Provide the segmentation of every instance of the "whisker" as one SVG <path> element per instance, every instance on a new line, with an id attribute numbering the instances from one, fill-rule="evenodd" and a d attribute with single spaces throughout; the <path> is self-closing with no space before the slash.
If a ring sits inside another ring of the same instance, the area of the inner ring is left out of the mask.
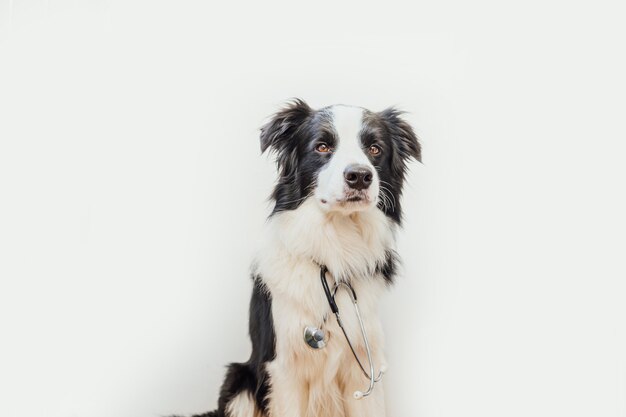
<path id="1" fill-rule="evenodd" d="M 395 197 L 389 188 L 386 187 L 382 185 L 380 185 L 380 188 L 388 193 L 388 197 L 389 197 L 394 200 L 393 201 L 394 209 L 396 204 Z M 388 184 L 391 186 L 388 182 L 387 184 Z M 383 180 L 382 182 L 384 182 Z"/>
<path id="2" fill-rule="evenodd" d="M 384 210 L 392 210 L 395 208 L 395 204 L 390 199 L 388 194 L 389 190 L 385 187 L 381 186 L 379 195 L 381 198 L 381 202 Z"/>
<path id="3" fill-rule="evenodd" d="M 384 204 L 386 208 L 392 209 L 392 210 L 396 208 L 396 203 L 395 198 L 391 192 L 388 188 L 382 185 L 379 186 L 381 192 L 380 195 L 382 195 L 384 200 L 386 201 L 382 204 Z"/>

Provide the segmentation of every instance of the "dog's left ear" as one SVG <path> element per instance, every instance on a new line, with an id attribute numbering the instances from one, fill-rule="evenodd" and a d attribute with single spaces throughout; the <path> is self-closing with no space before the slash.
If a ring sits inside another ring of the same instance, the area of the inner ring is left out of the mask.
<path id="1" fill-rule="evenodd" d="M 303 123 L 306 118 L 311 114 L 312 110 L 307 103 L 300 99 L 294 99 L 272 117 L 272 119 L 261 128 L 260 142 L 261 146 L 261 153 L 265 152 L 268 148 L 279 153 L 279 154 L 291 145 L 295 145 L 293 137 L 297 130 Z"/>
<path id="2" fill-rule="evenodd" d="M 398 144 L 401 157 L 405 159 L 412 157 L 421 163 L 421 146 L 415 133 L 410 125 L 400 117 L 404 112 L 392 107 L 385 110 L 379 113 L 380 116 L 385 123 L 393 141 Z"/>

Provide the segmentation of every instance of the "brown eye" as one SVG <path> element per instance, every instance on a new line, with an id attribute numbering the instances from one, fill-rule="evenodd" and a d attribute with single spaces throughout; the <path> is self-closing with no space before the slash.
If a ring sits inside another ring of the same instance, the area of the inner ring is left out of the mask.
<path id="1" fill-rule="evenodd" d="M 369 149 L 369 151 L 370 155 L 375 156 L 379 155 L 382 151 L 380 147 L 376 145 L 371 145 Z"/>
<path id="2" fill-rule="evenodd" d="M 316 151 L 322 153 L 327 153 L 331 151 L 331 149 L 328 145 L 324 143 L 321 143 L 316 146 Z"/>

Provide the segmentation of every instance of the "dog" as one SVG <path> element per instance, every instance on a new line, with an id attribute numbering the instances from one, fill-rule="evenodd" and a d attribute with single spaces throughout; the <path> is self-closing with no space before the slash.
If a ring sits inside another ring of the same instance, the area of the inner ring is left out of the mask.
<path id="1" fill-rule="evenodd" d="M 413 128 L 401 117 L 403 113 L 393 107 L 378 113 L 354 106 L 335 105 L 316 110 L 299 98 L 289 102 L 262 127 L 260 137 L 261 152 L 272 152 L 276 158 L 278 179 L 271 197 L 274 203 L 263 237 L 263 244 L 252 266 L 253 289 L 249 309 L 249 332 L 253 351 L 247 362 L 229 364 L 220 393 L 217 410 L 195 417 L 380 417 L 385 415 L 383 388 L 378 383 L 368 398 L 357 400 L 351 394 L 368 383 L 332 314 L 330 304 L 319 280 L 321 264 L 326 268 L 331 281 L 349 283 L 358 297 L 358 304 L 370 344 L 375 369 L 385 369 L 383 330 L 376 313 L 380 296 L 393 282 L 399 260 L 394 248 L 394 235 L 402 220 L 401 194 L 410 158 L 421 162 L 421 147 Z M 366 349 L 349 294 L 338 291 L 336 298 L 337 307 L 348 313 L 341 316 L 346 333 L 350 335 L 356 354 L 366 358 Z M 304 341 L 303 331 L 309 324 L 323 329 L 329 337 L 324 348 L 315 350 Z"/>

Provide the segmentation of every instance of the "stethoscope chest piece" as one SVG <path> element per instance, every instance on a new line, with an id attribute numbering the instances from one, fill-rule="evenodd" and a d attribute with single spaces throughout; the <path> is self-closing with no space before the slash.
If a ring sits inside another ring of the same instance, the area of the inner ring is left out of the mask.
<path id="1" fill-rule="evenodd" d="M 304 330 L 304 339 L 307 345 L 314 349 L 320 349 L 324 348 L 327 344 L 328 340 L 328 333 L 323 330 L 313 326 L 306 326 Z"/>

